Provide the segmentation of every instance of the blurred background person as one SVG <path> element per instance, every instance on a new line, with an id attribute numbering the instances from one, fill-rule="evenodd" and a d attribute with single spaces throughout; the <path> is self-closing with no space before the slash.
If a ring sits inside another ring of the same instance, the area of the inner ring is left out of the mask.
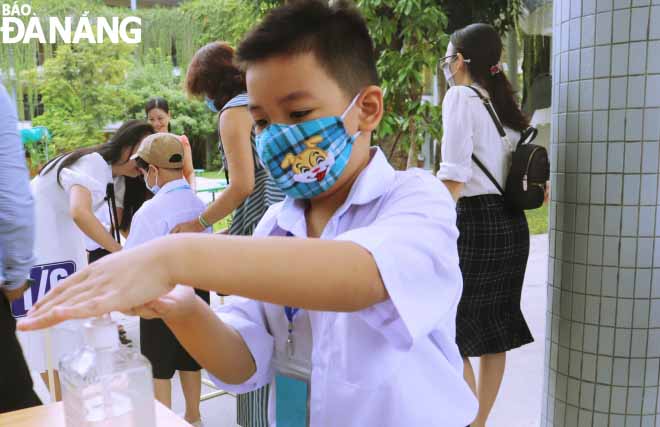
<path id="1" fill-rule="evenodd" d="M 10 303 L 23 296 L 34 260 L 33 252 L 34 238 L 34 207 L 29 185 L 29 176 L 25 160 L 25 155 L 17 129 L 17 114 L 13 103 L 4 86 L 0 84 L 0 253 L 2 262 L 0 268 L 0 413 L 36 406 L 42 404 L 33 389 L 33 382 L 16 335 L 16 322 L 11 313 Z"/>

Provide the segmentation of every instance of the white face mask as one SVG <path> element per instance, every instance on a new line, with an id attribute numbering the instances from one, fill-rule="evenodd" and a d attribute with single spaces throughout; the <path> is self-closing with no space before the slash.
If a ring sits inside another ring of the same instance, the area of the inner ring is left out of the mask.
<path id="1" fill-rule="evenodd" d="M 148 183 L 148 178 L 149 174 L 148 170 L 144 178 L 145 185 L 147 189 L 153 193 L 154 195 L 160 190 L 160 186 L 158 184 L 158 169 L 154 168 L 156 172 L 155 182 L 154 185 L 150 187 Z M 151 169 L 151 166 L 148 168 Z"/>
<path id="2" fill-rule="evenodd" d="M 451 72 L 450 62 L 448 62 L 443 65 L 443 71 L 445 78 L 447 82 L 450 87 L 455 85 L 456 84 L 454 78 L 455 73 Z"/>
<path id="3" fill-rule="evenodd" d="M 451 63 L 458 59 L 458 54 L 456 54 L 453 56 L 442 65 L 443 73 L 447 82 L 450 87 L 456 85 L 454 76 L 459 72 L 457 71 L 452 73 L 451 68 Z M 470 59 L 465 59 L 464 57 L 463 62 L 466 64 L 470 63 Z"/>

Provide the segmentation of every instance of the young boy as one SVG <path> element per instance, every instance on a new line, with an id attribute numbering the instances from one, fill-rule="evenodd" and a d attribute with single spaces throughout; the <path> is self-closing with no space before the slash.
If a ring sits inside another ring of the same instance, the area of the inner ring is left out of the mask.
<path id="1" fill-rule="evenodd" d="M 154 193 L 154 197 L 148 201 L 136 212 L 131 224 L 131 231 L 124 248 L 129 249 L 168 234 L 180 222 L 196 219 L 205 210 L 205 205 L 195 194 L 183 176 L 183 164 L 184 148 L 177 136 L 166 133 L 158 133 L 145 138 L 133 158 L 144 177 L 147 188 Z M 140 319 L 140 345 L 142 354 L 150 360 L 153 372 L 155 397 L 166 406 L 171 407 L 171 379 L 177 369 L 179 371 L 186 404 L 185 419 L 191 423 L 200 425 L 201 368 L 179 343 L 161 319 Z M 209 293 L 205 291 L 196 292 L 208 305 L 209 301 Z"/>
<path id="2" fill-rule="evenodd" d="M 134 308 L 143 316 L 161 316 L 187 350 L 215 377 L 220 387 L 238 392 L 250 391 L 272 381 L 276 373 L 275 390 L 283 376 L 302 378 L 311 372 L 310 425 L 314 427 L 404 427 L 413 426 L 464 427 L 473 420 L 478 405 L 462 376 L 462 361 L 455 343 L 455 315 L 463 285 L 458 262 L 455 205 L 445 186 L 423 170 L 394 171 L 379 148 L 370 148 L 371 135 L 383 117 L 383 95 L 378 83 L 372 42 L 362 16 L 343 2 L 308 1 L 292 3 L 273 11 L 242 41 L 237 54 L 246 71 L 250 110 L 257 127 L 259 156 L 288 198 L 269 209 L 252 238 L 224 238 L 190 235 L 173 236 L 124 254 L 115 255 L 55 289 L 57 293 L 38 306 L 22 328 L 34 328 L 70 317 L 84 317 L 111 310 Z M 217 316 L 185 287 L 173 288 L 176 283 L 193 283 L 196 287 L 249 298 L 227 307 Z M 75 297 L 91 291 L 94 302 L 81 302 Z M 134 266 L 116 272 L 131 259 Z M 282 415 L 271 413 L 271 425 Z M 272 399 L 271 410 L 280 406 Z"/>

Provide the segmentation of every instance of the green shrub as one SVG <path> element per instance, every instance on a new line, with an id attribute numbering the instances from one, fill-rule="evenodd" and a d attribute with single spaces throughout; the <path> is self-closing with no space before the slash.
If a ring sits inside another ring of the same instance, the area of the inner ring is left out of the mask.
<path id="1" fill-rule="evenodd" d="M 58 48 L 56 56 L 47 60 L 40 75 L 35 69 L 25 73 L 24 78 L 35 82 L 41 94 L 45 113 L 32 121 L 34 126 L 46 126 L 53 135 L 53 149 L 58 152 L 65 151 L 80 147 L 103 143 L 103 129 L 108 123 L 121 119 L 125 110 L 126 93 L 123 87 L 126 71 L 130 67 L 132 47 L 124 44 L 107 44 L 101 45 L 83 43 L 76 45 L 63 45 Z"/>
<path id="2" fill-rule="evenodd" d="M 182 77 L 175 75 L 173 67 L 170 60 L 158 51 L 151 51 L 143 61 L 143 65 L 136 65 L 130 70 L 122 88 L 127 93 L 124 118 L 134 118 L 146 120 L 144 106 L 149 98 L 157 96 L 167 99 L 172 117 L 171 123 L 171 132 L 178 134 L 184 134 L 189 138 L 198 168 L 203 165 L 207 142 L 215 134 L 217 122 L 215 115 L 210 112 L 204 103 L 197 100 L 187 98 L 182 85 Z M 212 149 L 212 154 L 217 157 L 217 150 Z"/>

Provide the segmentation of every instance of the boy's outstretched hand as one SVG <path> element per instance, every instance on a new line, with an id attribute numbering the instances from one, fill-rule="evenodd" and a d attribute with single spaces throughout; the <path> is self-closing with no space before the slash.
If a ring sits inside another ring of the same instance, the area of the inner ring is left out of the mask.
<path id="1" fill-rule="evenodd" d="M 171 291 L 174 286 L 170 279 L 169 264 L 158 257 L 159 244 L 149 243 L 131 250 L 118 252 L 102 259 L 61 282 L 30 310 L 27 317 L 19 321 L 17 326 L 19 330 L 32 330 L 45 328 L 69 319 L 86 318 L 100 315 L 114 311 L 128 312 L 135 307 L 139 307 Z"/>
<path id="2" fill-rule="evenodd" d="M 126 314 L 136 316 L 147 319 L 159 318 L 165 320 L 170 320 L 175 321 L 186 317 L 189 313 L 193 311 L 195 306 L 195 301 L 198 297 L 195 293 L 194 288 L 183 285 L 177 285 L 174 289 L 165 295 L 160 297 L 141 306 L 135 307 L 124 312 Z"/>

